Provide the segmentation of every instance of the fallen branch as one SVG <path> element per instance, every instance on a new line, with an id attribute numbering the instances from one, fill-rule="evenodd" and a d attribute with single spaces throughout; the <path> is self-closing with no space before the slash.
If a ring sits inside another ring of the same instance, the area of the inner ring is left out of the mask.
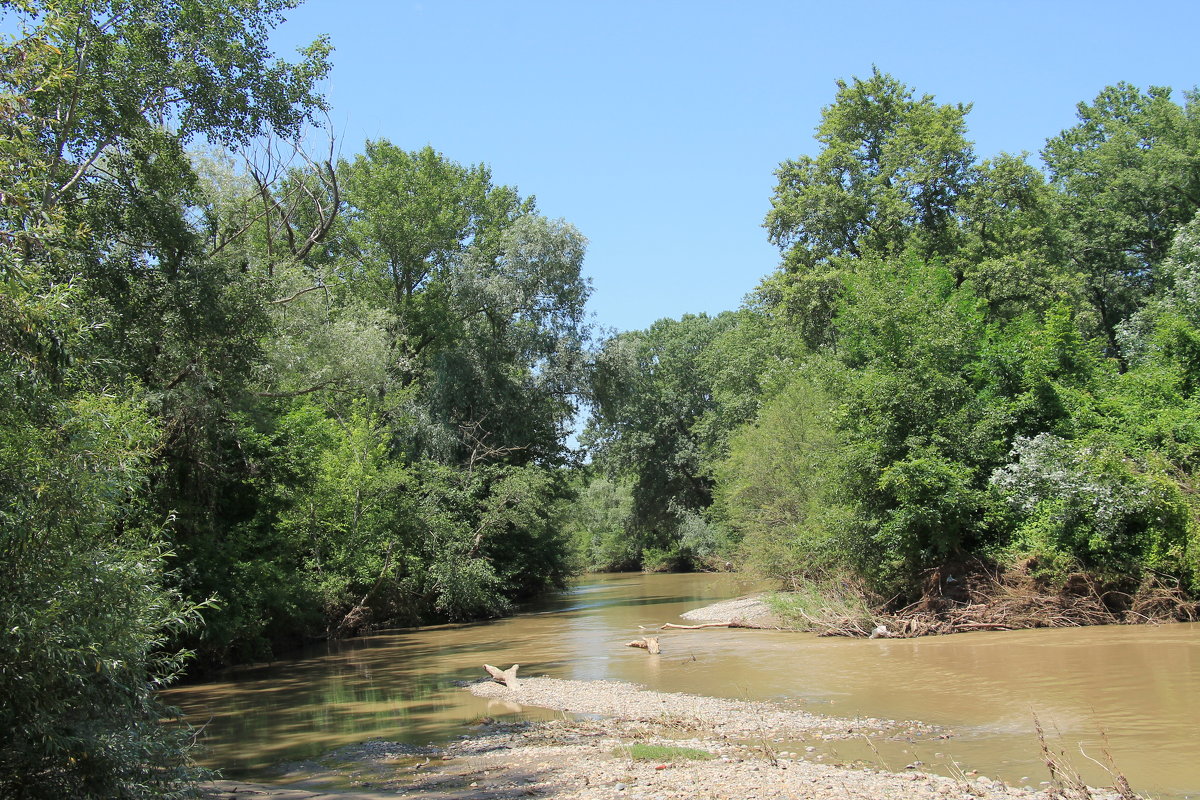
<path id="1" fill-rule="evenodd" d="M 483 664 L 484 668 L 496 682 L 506 685 L 508 688 L 516 690 L 520 688 L 520 683 L 516 676 L 516 673 L 520 665 L 515 664 L 507 670 L 503 670 L 488 664 Z"/>
<path id="2" fill-rule="evenodd" d="M 649 654 L 656 654 L 660 653 L 660 645 L 658 637 L 644 637 L 637 640 L 627 642 L 625 646 L 646 649 Z"/>
<path id="3" fill-rule="evenodd" d="M 660 626 L 660 630 L 671 629 L 693 630 L 698 629 L 724 627 L 742 627 L 735 622 L 713 622 L 694 625 L 683 625 L 671 623 L 667 623 Z"/>

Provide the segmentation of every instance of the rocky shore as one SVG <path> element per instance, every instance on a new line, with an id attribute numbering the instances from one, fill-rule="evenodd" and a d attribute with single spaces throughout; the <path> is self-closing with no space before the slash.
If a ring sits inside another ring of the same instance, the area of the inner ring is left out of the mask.
<path id="1" fill-rule="evenodd" d="M 571 681 L 537 678 L 523 680 L 517 690 L 492 682 L 475 683 L 463 688 L 493 701 L 496 714 L 530 705 L 563 711 L 563 718 L 540 722 L 506 722 L 489 716 L 477 721 L 472 733 L 445 747 L 417 748 L 378 740 L 336 751 L 318 761 L 287 765 L 277 787 L 222 781 L 210 786 L 209 797 L 225 800 L 266 797 L 276 800 L 361 800 L 402 797 L 424 800 L 510 800 L 541 797 L 569 800 L 680 799 L 744 800 L 878 798 L 893 800 L 991 800 L 1019 798 L 1046 800 L 1062 796 L 1050 788 L 1015 787 L 968 772 L 952 778 L 924 773 L 918 764 L 899 772 L 822 763 L 812 757 L 813 744 L 842 739 L 936 739 L 948 734 L 916 722 L 826 717 L 781 705 L 648 691 L 635 685 L 609 681 Z M 1092 790 L 1095 800 L 1118 795 Z"/>

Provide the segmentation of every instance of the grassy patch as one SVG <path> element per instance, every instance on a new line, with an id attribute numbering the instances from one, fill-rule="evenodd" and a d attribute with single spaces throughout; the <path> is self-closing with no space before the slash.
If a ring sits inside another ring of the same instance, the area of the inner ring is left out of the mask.
<path id="1" fill-rule="evenodd" d="M 701 760 L 708 760 L 713 758 L 712 754 L 706 751 L 694 748 L 675 746 L 655 745 L 640 743 L 636 743 L 619 749 L 617 755 L 626 755 L 633 760 L 664 761 Z"/>

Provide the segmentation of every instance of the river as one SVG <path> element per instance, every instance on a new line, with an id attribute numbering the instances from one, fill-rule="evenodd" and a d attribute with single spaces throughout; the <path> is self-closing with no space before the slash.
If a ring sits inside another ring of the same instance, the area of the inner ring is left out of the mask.
<path id="1" fill-rule="evenodd" d="M 1137 791 L 1165 798 L 1200 798 L 1200 624 L 1105 627 L 960 634 L 911 640 L 849 640 L 771 631 L 720 629 L 663 632 L 661 656 L 623 646 L 644 627 L 674 621 L 687 610 L 752 589 L 727 575 L 592 575 L 516 617 L 484 623 L 390 631 L 324 646 L 286 661 L 231 670 L 218 680 L 169 690 L 165 697 L 204 730 L 205 762 L 236 778 L 270 778 L 274 763 L 305 758 L 372 737 L 423 744 L 465 735 L 472 720 L 506 711 L 461 689 L 458 683 L 483 676 L 481 664 L 521 664 L 521 675 L 632 681 L 656 689 L 735 698 L 795 701 L 816 712 L 920 720 L 951 729 L 953 737 L 933 743 L 843 742 L 820 746 L 812 756 L 841 761 L 862 760 L 896 770 L 920 760 L 923 769 L 948 774 L 960 769 L 1033 786 L 1048 778 L 1034 731 L 1035 714 L 1047 732 L 1048 743 L 1096 786 L 1112 782 L 1088 757 L 1105 762 L 1105 751 Z M 511 709 L 507 711 L 536 719 L 552 712 Z"/>

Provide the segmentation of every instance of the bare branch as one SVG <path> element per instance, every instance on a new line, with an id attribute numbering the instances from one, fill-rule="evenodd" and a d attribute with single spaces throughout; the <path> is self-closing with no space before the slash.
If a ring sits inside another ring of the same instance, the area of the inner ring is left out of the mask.
<path id="1" fill-rule="evenodd" d="M 268 304 L 284 304 L 292 302 L 301 296 L 310 292 L 329 288 L 323 283 L 318 284 L 299 290 L 291 296 L 274 300 L 268 301 Z"/>
<path id="2" fill-rule="evenodd" d="M 282 399 L 302 396 L 326 389 L 333 391 L 343 391 L 336 386 L 339 380 L 331 379 L 304 389 L 285 392 L 254 392 L 255 397 Z"/>

